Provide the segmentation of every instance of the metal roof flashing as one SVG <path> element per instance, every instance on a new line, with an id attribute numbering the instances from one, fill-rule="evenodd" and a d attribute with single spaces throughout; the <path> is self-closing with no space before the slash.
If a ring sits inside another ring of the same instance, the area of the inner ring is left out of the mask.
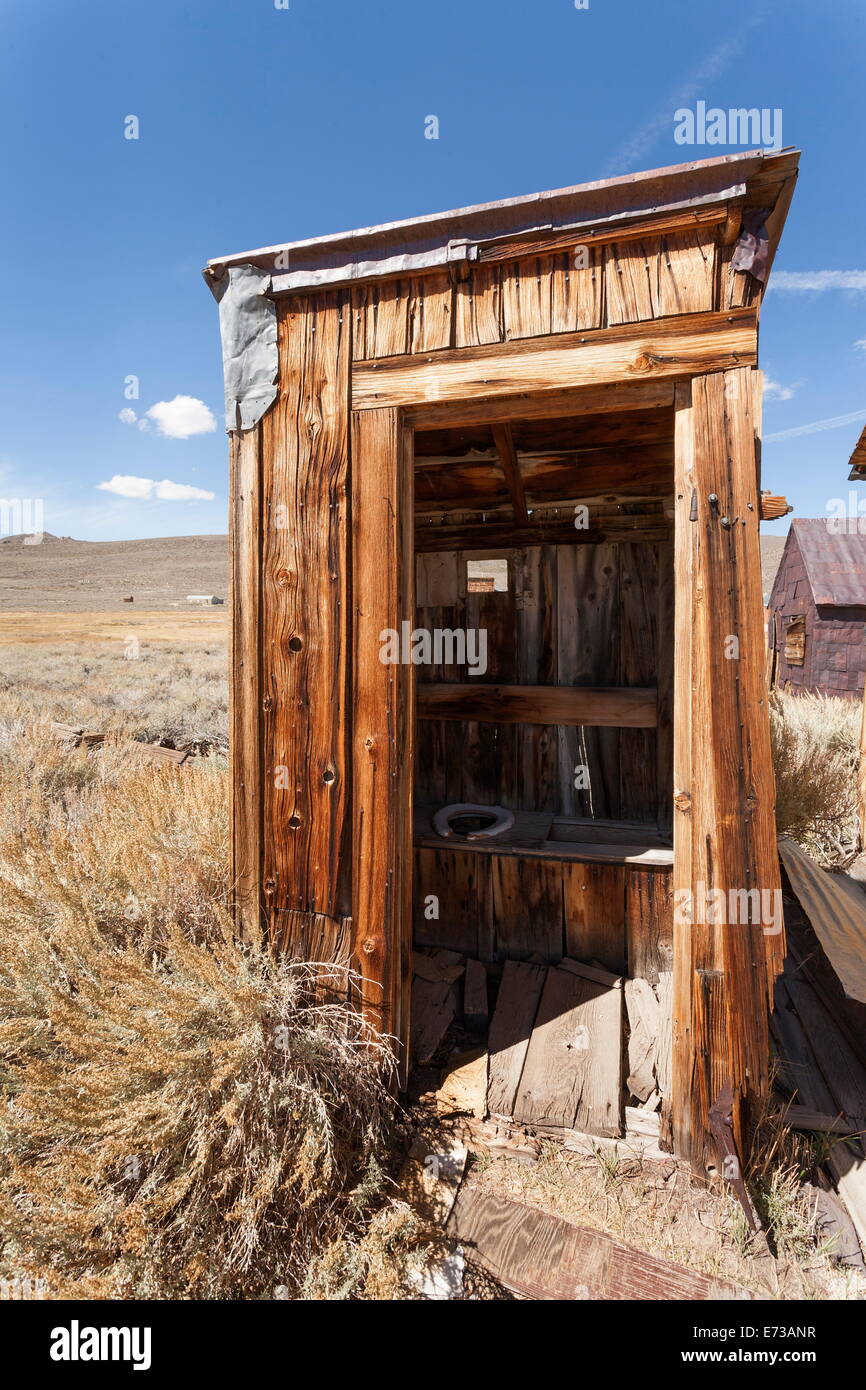
<path id="1" fill-rule="evenodd" d="M 792 150 L 768 151 L 755 150 L 524 196 L 257 249 L 209 260 L 203 274 L 212 291 L 230 267 L 245 264 L 270 272 L 270 294 L 275 295 L 381 277 L 421 272 L 454 263 L 478 260 L 479 248 L 501 240 L 573 232 L 591 237 L 593 229 L 640 220 L 653 215 L 704 209 L 746 197 L 749 180 L 778 172 L 779 180 L 792 176 Z"/>

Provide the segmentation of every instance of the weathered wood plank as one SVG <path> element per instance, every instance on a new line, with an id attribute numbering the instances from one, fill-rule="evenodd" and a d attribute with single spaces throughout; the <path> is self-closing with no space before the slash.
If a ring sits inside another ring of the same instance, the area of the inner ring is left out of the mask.
<path id="1" fill-rule="evenodd" d="M 231 875 L 236 919 L 242 934 L 258 941 L 262 925 L 262 776 L 260 671 L 261 508 L 262 504 L 261 456 L 261 426 L 230 437 L 230 550 L 231 635 L 230 730 L 229 749 L 232 796 L 231 837 Z"/>
<path id="2" fill-rule="evenodd" d="M 546 974 L 545 967 L 509 960 L 505 964 L 489 1035 L 489 1069 L 487 1103 L 490 1114 L 508 1116 L 512 1114 L 518 1086 Z"/>
<path id="3" fill-rule="evenodd" d="M 258 696 L 263 706 L 263 880 L 269 930 L 284 939 L 278 916 L 287 908 L 339 917 L 350 915 L 346 879 L 347 791 L 348 523 L 347 490 L 349 448 L 347 411 L 350 346 L 342 292 L 330 292 L 308 298 L 300 309 L 290 300 L 279 305 L 280 395 L 262 422 L 263 456 L 262 575 L 259 611 L 262 619 L 262 673 Z"/>
<path id="4" fill-rule="evenodd" d="M 541 859 L 503 855 L 492 856 L 493 954 L 496 959 L 537 955 L 548 961 L 558 961 L 563 953 L 561 866 Z"/>
<path id="5" fill-rule="evenodd" d="M 621 866 L 584 863 L 566 863 L 562 866 L 565 927 L 565 949 L 568 956 L 583 960 L 598 959 L 610 970 L 622 972 L 626 966 L 624 918 L 625 888 L 625 871 Z"/>
<path id="6" fill-rule="evenodd" d="M 615 688 L 554 686 L 472 685 L 461 683 L 426 683 L 419 685 L 417 702 L 419 719 L 491 720 L 504 723 L 577 724 L 600 727 L 654 728 L 656 713 L 656 693 L 654 688 L 622 687 Z"/>
<path id="7" fill-rule="evenodd" d="M 576 334 L 551 335 L 476 348 L 357 363 L 353 372 L 352 389 L 353 406 L 358 410 L 441 401 L 456 401 L 477 395 L 489 399 L 518 392 L 560 391 L 566 388 L 599 386 L 640 376 L 649 379 L 682 378 L 699 373 L 718 372 L 742 362 L 751 366 L 756 360 L 756 320 L 753 308 L 672 318 L 632 326 L 628 324 Z"/>
<path id="8" fill-rule="evenodd" d="M 621 1132 L 620 1111 L 622 1030 L 622 989 L 609 988 L 566 969 L 553 968 L 548 971 L 515 1102 L 515 1118 L 522 1123 L 573 1129 L 613 1137 Z"/>
<path id="9" fill-rule="evenodd" d="M 541 395 L 519 390 L 506 396 L 488 399 L 480 395 L 448 402 L 432 401 L 406 407 L 406 416 L 417 430 L 431 430 L 509 420 L 523 421 L 557 419 L 582 414 L 616 413 L 644 409 L 661 410 L 671 408 L 674 398 L 674 382 L 654 379 L 650 381 L 618 381 L 596 386 L 548 391 Z"/>
<path id="10" fill-rule="evenodd" d="M 468 1255 L 506 1287 L 534 1300 L 673 1301 L 749 1300 L 751 1296 L 745 1289 L 723 1280 L 711 1278 L 623 1245 L 600 1232 L 583 1228 L 525 1205 L 463 1185 L 452 1210 L 447 1231 L 462 1244 Z"/>
<path id="11" fill-rule="evenodd" d="M 361 1000 L 371 1020 L 407 1040 L 407 987 L 411 967 L 413 708 L 412 667 L 380 661 L 380 632 L 414 620 L 414 558 L 412 546 L 411 470 L 405 453 L 408 443 L 395 411 L 353 413 L 352 599 L 353 609 L 353 799 L 352 814 L 354 954 L 356 968 L 364 978 Z"/>

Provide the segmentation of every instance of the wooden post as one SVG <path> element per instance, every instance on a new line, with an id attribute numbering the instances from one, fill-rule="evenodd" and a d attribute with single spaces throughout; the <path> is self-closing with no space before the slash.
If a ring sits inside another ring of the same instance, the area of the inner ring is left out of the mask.
<path id="1" fill-rule="evenodd" d="M 742 1144 L 745 1098 L 766 1091 L 768 1076 L 768 976 L 775 975 L 783 953 L 782 935 L 771 935 L 781 899 L 774 819 L 774 792 L 763 654 L 762 606 L 758 530 L 759 515 L 751 373 L 747 367 L 696 377 L 676 393 L 675 558 L 676 571 L 674 891 L 673 1122 L 676 1147 L 699 1165 L 708 1159 L 708 1110 L 728 1080 L 734 1091 L 734 1136 Z"/>
<path id="2" fill-rule="evenodd" d="M 402 425 L 400 410 L 391 408 L 354 413 L 352 434 L 353 758 L 352 852 L 353 856 L 353 966 L 363 976 L 362 1003 L 371 1023 L 401 1040 L 401 1078 L 405 1080 L 408 1065 L 409 1005 L 411 985 L 414 666 L 402 663 L 382 663 L 383 635 L 388 629 L 400 635 L 403 622 L 414 627 L 414 570 L 412 433 Z"/>
<path id="3" fill-rule="evenodd" d="M 866 845 L 866 688 L 864 688 L 864 694 L 861 718 L 859 768 L 858 769 L 858 798 L 859 808 L 858 815 L 860 831 L 860 845 L 861 853 Z"/>
<path id="4" fill-rule="evenodd" d="M 258 426 L 242 434 L 230 436 L 230 556 L 232 604 L 230 670 L 230 744 L 232 888 L 237 922 L 242 935 L 258 940 L 262 923 L 261 884 L 261 833 L 260 654 L 261 430 Z"/>

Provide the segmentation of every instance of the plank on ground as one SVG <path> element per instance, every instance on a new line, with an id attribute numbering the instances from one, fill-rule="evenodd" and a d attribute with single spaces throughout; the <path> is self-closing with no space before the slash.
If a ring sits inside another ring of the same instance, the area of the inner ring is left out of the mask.
<path id="1" fill-rule="evenodd" d="M 654 1300 L 748 1300 L 751 1296 L 746 1290 L 724 1280 L 713 1279 L 619 1243 L 603 1233 L 581 1227 L 528 1206 L 493 1195 L 489 1195 L 464 1185 L 458 1194 L 448 1222 L 448 1232 L 462 1243 L 467 1256 L 489 1271 L 501 1284 L 530 1298 L 540 1300 Z"/>

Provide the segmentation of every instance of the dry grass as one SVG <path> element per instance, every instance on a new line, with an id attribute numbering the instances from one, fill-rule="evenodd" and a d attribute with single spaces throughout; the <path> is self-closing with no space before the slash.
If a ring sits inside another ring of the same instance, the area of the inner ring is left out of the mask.
<path id="1" fill-rule="evenodd" d="M 0 724 L 32 720 L 41 717 L 152 742 L 165 738 L 176 744 L 205 741 L 221 752 L 227 749 L 227 679 L 225 646 L 218 641 L 185 645 L 149 644 L 144 641 L 132 648 L 119 636 L 115 642 L 50 644 L 43 646 L 7 646 L 0 648 Z M 127 648 L 138 653 L 133 660 L 125 655 Z"/>
<path id="2" fill-rule="evenodd" d="M 383 1044 L 366 1030 L 358 1015 L 334 1004 L 312 1002 L 308 967 L 281 961 L 234 940 L 227 916 L 226 772 L 213 760 L 191 773 L 131 766 L 120 748 L 64 751 L 43 731 L 6 722 L 0 742 L 0 1224 L 2 1276 L 44 1278 L 53 1297 L 264 1298 L 316 1287 L 317 1261 L 356 1267 L 351 1297 L 366 1297 L 376 1250 L 395 1243 L 403 1219 L 389 1207 L 380 1163 L 391 1125 L 391 1103 L 382 1080 Z"/>
<path id="3" fill-rule="evenodd" d="M 777 802 L 776 817 L 778 833 L 791 837 L 807 851 L 816 862 L 827 868 L 845 868 L 858 853 L 857 778 L 861 710 L 858 702 L 812 694 L 792 695 L 777 691 L 772 696 L 770 708 Z"/>

